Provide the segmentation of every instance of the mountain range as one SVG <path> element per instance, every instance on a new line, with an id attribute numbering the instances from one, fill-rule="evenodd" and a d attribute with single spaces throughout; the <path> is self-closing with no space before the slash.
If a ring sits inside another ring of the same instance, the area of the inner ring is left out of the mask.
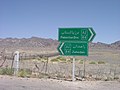
<path id="1" fill-rule="evenodd" d="M 55 50 L 56 51 L 59 44 L 60 43 L 56 40 L 50 39 L 41 38 L 37 37 L 33 37 L 29 38 L 20 38 L 22 39 L 16 38 L 0 38 L 0 50 L 2 50 L 4 48 L 10 50 L 14 49 L 12 50 L 21 49 L 22 51 L 27 50 L 32 50 L 30 51 L 35 50 L 40 50 L 42 49 L 47 50 L 45 49 L 49 50 L 47 49 L 51 50 Z M 120 40 L 115 42 L 114 42 L 110 44 L 108 44 L 100 42 L 94 43 L 92 42 L 89 44 L 90 48 L 98 49 L 96 48 L 105 49 L 119 49 L 120 51 Z"/>

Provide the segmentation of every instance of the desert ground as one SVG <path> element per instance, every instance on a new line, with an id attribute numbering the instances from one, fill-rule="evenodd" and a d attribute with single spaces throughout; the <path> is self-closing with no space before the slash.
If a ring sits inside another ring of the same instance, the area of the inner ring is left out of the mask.
<path id="1" fill-rule="evenodd" d="M 76 81 L 74 82 L 70 81 L 66 81 L 51 79 L 45 79 L 29 78 L 20 78 L 12 76 L 0 76 L 0 90 L 119 90 L 120 88 L 120 82 L 118 81 Z"/>

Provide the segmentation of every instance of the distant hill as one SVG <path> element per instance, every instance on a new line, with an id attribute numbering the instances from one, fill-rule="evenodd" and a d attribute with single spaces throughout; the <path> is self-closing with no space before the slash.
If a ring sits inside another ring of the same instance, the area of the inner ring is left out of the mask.
<path id="1" fill-rule="evenodd" d="M 9 38 L 1 39 L 0 37 L 0 50 L 5 49 L 9 52 L 12 52 L 17 50 L 25 52 L 24 51 L 26 52 L 27 50 L 27 52 L 32 51 L 30 52 L 34 51 L 39 52 L 42 50 L 43 51 L 51 51 L 51 50 L 55 51 L 58 45 L 59 44 L 57 40 L 49 39 L 34 37 L 30 37 L 32 38 L 20 38 L 22 39 L 14 38 Z"/>
<path id="2" fill-rule="evenodd" d="M 95 43 L 90 43 L 90 48 L 110 48 L 111 47 L 110 44 L 103 43 L 99 42 Z"/>
<path id="3" fill-rule="evenodd" d="M 57 48 L 59 44 L 60 43 L 56 40 L 50 39 L 41 38 L 37 37 L 33 37 L 29 38 L 20 38 L 22 39 L 14 38 L 6 38 L 4 39 L 0 38 L 0 50 L 4 49 L 2 48 L 8 49 L 8 51 L 10 50 L 15 51 L 13 50 L 19 49 L 24 51 L 25 50 L 29 50 L 27 51 L 32 50 L 30 51 L 35 50 L 42 50 L 40 49 L 48 50 L 49 48 L 49 52 L 51 50 L 56 50 L 57 52 Z M 107 44 L 99 42 L 95 43 L 90 43 L 89 46 L 90 44 L 90 48 L 94 48 L 95 49 L 99 48 L 104 49 L 120 49 L 120 41 L 116 41 L 116 42 L 109 44 Z"/>
<path id="4" fill-rule="evenodd" d="M 118 41 L 117 41 L 113 43 L 111 43 L 111 45 L 113 48 L 120 49 L 120 40 Z"/>
<path id="5" fill-rule="evenodd" d="M 113 43 L 109 44 L 108 44 L 100 42 L 94 43 L 90 43 L 90 48 L 95 48 L 108 49 L 120 49 L 120 40 Z"/>
<path id="6" fill-rule="evenodd" d="M 57 40 L 49 39 L 40 38 L 36 37 L 32 37 L 30 38 L 24 38 L 20 39 L 16 38 L 10 38 L 0 39 L 0 47 L 47 47 L 54 46 L 58 45 L 58 44 Z"/>

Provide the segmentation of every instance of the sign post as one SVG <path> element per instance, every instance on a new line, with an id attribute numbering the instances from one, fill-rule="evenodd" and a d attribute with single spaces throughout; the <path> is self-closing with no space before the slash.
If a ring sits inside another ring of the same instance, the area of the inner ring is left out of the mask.
<path id="1" fill-rule="evenodd" d="M 75 56 L 88 56 L 88 43 L 92 41 L 94 38 L 96 34 L 92 28 L 59 28 L 59 33 L 58 40 L 61 42 L 59 46 L 58 45 L 58 50 L 60 53 L 60 55 L 71 56 L 73 56 L 73 60 L 72 73 L 72 81 L 75 81 Z"/>
<path id="2" fill-rule="evenodd" d="M 73 64 L 72 68 L 73 66 L 72 71 L 72 81 L 75 81 L 75 56 L 73 56 Z"/>

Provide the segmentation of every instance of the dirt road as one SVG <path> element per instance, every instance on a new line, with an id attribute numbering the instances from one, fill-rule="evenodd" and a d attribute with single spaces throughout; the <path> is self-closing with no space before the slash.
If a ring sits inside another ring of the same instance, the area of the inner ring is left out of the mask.
<path id="1" fill-rule="evenodd" d="M 49 79 L 42 79 L 30 78 L 32 79 L 28 78 L 30 79 L 26 78 L 21 78 L 6 76 L 0 76 L 0 90 L 120 90 L 120 82 L 116 81 L 81 81 L 83 82 L 79 81 L 72 82 L 66 81 L 57 80 Z"/>

